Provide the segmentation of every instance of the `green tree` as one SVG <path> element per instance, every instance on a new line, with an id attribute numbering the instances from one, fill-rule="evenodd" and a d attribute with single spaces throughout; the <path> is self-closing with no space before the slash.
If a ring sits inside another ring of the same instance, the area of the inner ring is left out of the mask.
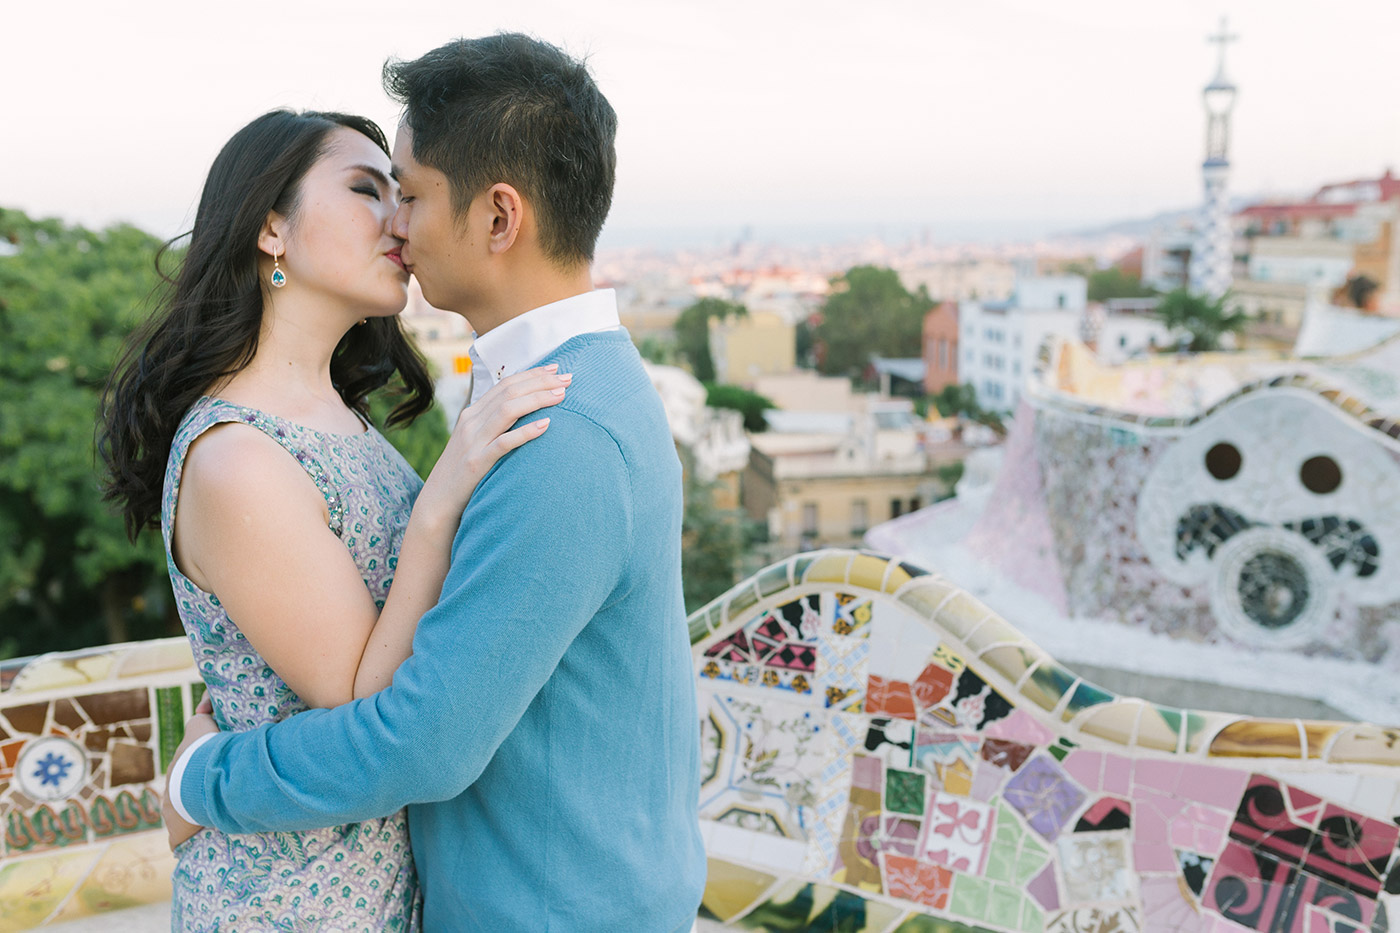
<path id="1" fill-rule="evenodd" d="M 1162 323 L 1172 331 L 1184 331 L 1190 338 L 1188 349 L 1194 352 L 1205 352 L 1219 349 L 1222 337 L 1228 333 L 1241 333 L 1249 321 L 1247 315 L 1236 307 L 1227 307 L 1228 295 L 1215 299 L 1192 293 L 1182 287 L 1163 296 L 1157 310 Z"/>
<path id="2" fill-rule="evenodd" d="M 698 300 L 685 309 L 678 317 L 674 326 L 676 337 L 676 348 L 684 359 L 688 362 L 695 377 L 704 383 L 713 382 L 716 377 L 714 363 L 710 352 L 709 331 L 711 320 L 722 321 L 730 317 L 745 317 L 749 313 L 743 305 L 715 298 L 707 297 Z"/>
<path id="3" fill-rule="evenodd" d="M 1087 276 L 1087 297 L 1089 301 L 1101 302 L 1116 298 L 1135 298 L 1150 297 L 1158 293 L 1155 290 L 1142 284 L 1140 278 L 1127 273 L 1115 266 L 1105 269 L 1091 271 Z"/>
<path id="4" fill-rule="evenodd" d="M 974 387 L 969 384 L 946 385 L 941 391 L 930 397 L 931 402 L 942 417 L 960 416 L 991 428 L 999 434 L 1005 435 L 1006 428 L 1000 413 L 985 409 L 980 405 Z"/>
<path id="5" fill-rule="evenodd" d="M 734 585 L 738 578 L 738 571 L 750 537 L 749 522 L 741 511 L 720 509 L 715 503 L 715 486 L 696 480 L 691 469 L 687 474 L 682 533 L 682 574 L 684 599 L 687 613 L 695 611 Z"/>
<path id="6" fill-rule="evenodd" d="M 922 287 L 915 293 L 908 292 L 893 270 L 874 266 L 859 266 L 832 280 L 833 290 L 821 310 L 821 320 L 812 334 L 820 346 L 819 369 L 826 374 L 862 377 L 873 355 L 892 357 L 915 357 L 921 354 L 923 317 L 935 305 Z"/>
<path id="7" fill-rule="evenodd" d="M 741 387 L 711 382 L 706 384 L 707 394 L 706 406 L 717 408 L 726 408 L 736 410 L 742 413 L 745 430 L 754 433 L 767 431 L 767 423 L 764 417 L 764 411 L 777 407 L 772 401 L 763 396 Z"/>
<path id="8" fill-rule="evenodd" d="M 420 476 L 426 478 L 445 447 L 449 436 L 449 430 L 442 408 L 436 404 L 408 426 L 386 427 L 387 416 L 398 403 L 402 385 L 396 380 L 371 396 L 371 418 L 387 439 L 404 457 Z"/>
<path id="9" fill-rule="evenodd" d="M 0 210 L 0 337 L 0 535 L 9 545 L 0 551 L 0 653 L 25 654 L 174 633 L 160 536 L 147 534 L 133 547 L 115 513 L 101 499 L 93 443 L 100 392 L 124 338 L 149 308 L 158 281 L 153 261 L 160 242 L 131 226 L 119 225 L 97 232 L 51 220 L 32 220 L 16 210 Z"/>

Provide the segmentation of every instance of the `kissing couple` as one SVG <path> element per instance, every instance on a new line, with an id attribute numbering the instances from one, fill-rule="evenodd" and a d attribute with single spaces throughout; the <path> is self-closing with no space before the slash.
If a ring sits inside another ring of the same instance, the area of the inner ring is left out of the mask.
<path id="1" fill-rule="evenodd" d="M 169 769 L 165 815 L 175 855 L 173 930 L 685 932 L 693 927 L 706 873 L 697 817 L 700 737 L 681 584 L 681 469 L 663 410 L 608 290 L 593 290 L 589 264 L 614 191 L 616 115 L 584 65 L 550 44 L 517 33 L 451 42 L 414 60 L 385 65 L 385 88 L 404 108 L 392 150 L 374 122 L 348 114 L 268 112 L 230 138 L 210 168 L 184 258 L 161 308 L 133 338 L 106 391 L 98 435 L 108 486 L 132 533 L 159 525 L 176 602 L 207 692 Z M 432 377 L 399 323 L 411 274 L 432 306 L 462 314 L 474 330 L 472 396 L 428 478 L 422 481 L 368 419 L 368 395 L 393 380 L 404 390 L 388 424 L 406 423 L 432 408 Z"/>

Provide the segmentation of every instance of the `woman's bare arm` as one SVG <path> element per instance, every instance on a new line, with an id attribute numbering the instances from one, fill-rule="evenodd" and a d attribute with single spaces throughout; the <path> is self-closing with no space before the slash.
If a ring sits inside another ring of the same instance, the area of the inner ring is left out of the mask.
<path id="1" fill-rule="evenodd" d="M 213 427 L 189 447 L 176 515 L 174 546 L 177 564 L 195 584 L 217 596 L 232 620 L 273 670 L 310 706 L 331 707 L 383 688 L 410 653 L 419 617 L 438 600 L 460 514 L 476 484 L 502 454 L 544 433 L 540 420 L 509 431 L 519 417 L 558 402 L 567 379 L 545 370 L 531 370 L 505 380 L 459 418 L 451 439 L 420 494 L 401 545 L 394 580 L 382 611 L 378 610 L 348 549 L 327 526 L 326 503 L 299 465 L 278 444 L 255 429 L 235 423 Z"/>

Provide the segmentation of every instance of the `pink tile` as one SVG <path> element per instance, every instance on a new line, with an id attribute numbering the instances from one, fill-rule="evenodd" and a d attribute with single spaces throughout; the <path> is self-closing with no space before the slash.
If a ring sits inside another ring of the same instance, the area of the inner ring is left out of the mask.
<path id="1" fill-rule="evenodd" d="M 1133 777 L 1136 786 L 1149 788 L 1167 795 L 1175 794 L 1183 765 L 1175 762 L 1155 759 L 1141 759 L 1136 762 Z"/>
<path id="2" fill-rule="evenodd" d="M 1138 872 L 1167 871 L 1178 871 L 1179 867 L 1172 847 L 1164 842 L 1155 843 L 1146 841 L 1139 837 L 1134 845 L 1134 867 Z"/>
<path id="3" fill-rule="evenodd" d="M 1196 843 L 1193 850 L 1205 855 L 1214 855 L 1223 850 L 1226 840 L 1226 833 L 1222 830 L 1207 829 L 1198 827 L 1196 833 Z"/>
<path id="4" fill-rule="evenodd" d="M 1121 756 L 1110 754 L 1105 754 L 1104 759 L 1102 791 L 1125 796 L 1131 793 L 1131 783 L 1132 763 L 1131 759 Z"/>
<path id="5" fill-rule="evenodd" d="M 1178 789 L 1179 795 L 1204 804 L 1233 812 L 1237 808 L 1244 791 L 1249 776 L 1247 772 L 1197 764 L 1189 764 L 1182 767 Z"/>
<path id="6" fill-rule="evenodd" d="M 1151 808 L 1165 820 L 1172 820 L 1188 806 L 1188 802 L 1171 796 L 1139 788 L 1134 794 L 1132 799 L 1142 809 Z"/>
<path id="7" fill-rule="evenodd" d="M 1187 821 L 1177 819 L 1172 822 L 1170 829 L 1170 842 L 1175 847 L 1194 851 L 1197 840 L 1196 828 Z"/>
<path id="8" fill-rule="evenodd" d="M 1152 843 L 1164 843 L 1169 841 L 1172 837 L 1167 820 L 1154 810 L 1149 808 L 1138 807 L 1133 820 L 1135 837 L 1140 841 Z"/>
<path id="9" fill-rule="evenodd" d="M 997 721 L 983 730 L 985 735 L 995 738 L 1006 739 L 1032 745 L 1041 746 L 1050 744 L 1056 735 L 1029 713 L 1021 709 L 1017 709 L 1007 717 Z"/>
<path id="10" fill-rule="evenodd" d="M 1101 782 L 1102 766 L 1104 754 L 1082 750 L 1074 750 L 1065 759 L 1061 766 L 1079 783 L 1091 791 L 1101 791 Z"/>
<path id="11" fill-rule="evenodd" d="M 1177 819 L 1188 820 L 1199 827 L 1210 828 L 1220 831 L 1228 829 L 1233 817 L 1232 813 L 1210 807 L 1193 804 L 1181 812 Z"/>
<path id="12" fill-rule="evenodd" d="M 1144 928 L 1162 933 L 1195 933 L 1203 927 L 1194 904 L 1183 895 L 1180 884 L 1174 877 L 1155 876 L 1141 880 L 1140 894 L 1143 910 Z"/>

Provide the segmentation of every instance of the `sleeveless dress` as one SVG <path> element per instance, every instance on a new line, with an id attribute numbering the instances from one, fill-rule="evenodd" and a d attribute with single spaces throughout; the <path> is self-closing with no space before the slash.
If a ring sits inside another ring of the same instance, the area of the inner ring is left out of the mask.
<path id="1" fill-rule="evenodd" d="M 182 470 L 189 445 L 206 429 L 225 422 L 246 423 L 273 438 L 303 466 L 326 500 L 330 526 L 351 553 L 377 606 L 382 608 L 393 578 L 398 551 L 421 480 L 405 460 L 372 426 L 359 436 L 319 432 L 266 413 L 205 396 L 190 407 L 173 440 L 164 483 L 161 521 L 168 567 L 177 606 L 221 731 L 241 731 L 284 719 L 308 707 L 258 654 L 213 594 L 203 591 L 177 569 L 170 546 Z M 230 835 L 206 828 L 176 849 L 178 864 L 173 876 L 172 930 L 229 933 L 264 931 L 418 931 L 421 926 L 421 899 L 403 810 L 383 818 L 311 831 Z"/>

